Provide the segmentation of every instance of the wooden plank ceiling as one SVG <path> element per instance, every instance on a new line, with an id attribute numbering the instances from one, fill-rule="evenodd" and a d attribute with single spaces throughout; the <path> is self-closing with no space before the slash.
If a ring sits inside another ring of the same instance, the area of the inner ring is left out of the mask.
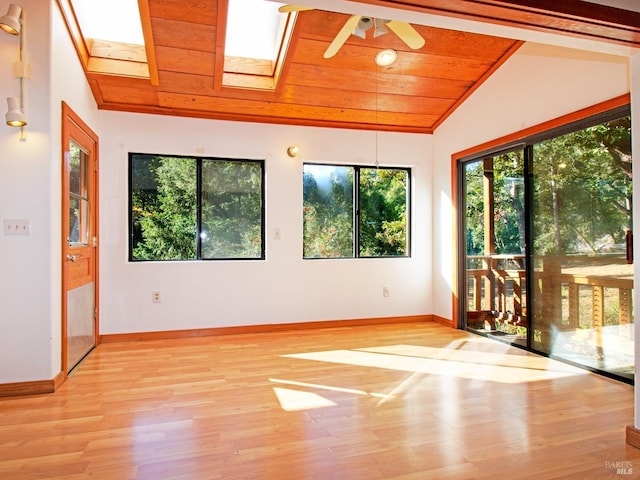
<path id="1" fill-rule="evenodd" d="M 153 44 L 147 51 L 152 78 L 155 74 L 153 58 L 157 67 L 157 81 L 90 69 L 81 37 L 69 26 L 93 93 L 100 109 L 206 118 L 426 133 L 430 133 L 516 50 L 521 43 L 513 40 L 450 30 L 414 25 L 427 42 L 418 50 L 411 50 L 392 32 L 374 39 L 370 33 L 365 40 L 352 36 L 334 57 L 325 60 L 322 54 L 350 16 L 316 9 L 299 13 L 281 74 L 273 91 L 223 86 L 224 46 L 227 0 L 147 0 L 148 9 L 142 8 L 142 19 L 150 31 Z M 397 62 L 388 67 L 378 67 L 373 58 L 382 48 L 394 48 L 399 54 Z M 414 2 L 413 9 L 434 9 L 436 4 L 460 7 L 463 1 L 440 1 Z M 370 1 L 360 3 L 393 4 L 397 2 Z M 640 38 L 634 33 L 631 40 Z"/>

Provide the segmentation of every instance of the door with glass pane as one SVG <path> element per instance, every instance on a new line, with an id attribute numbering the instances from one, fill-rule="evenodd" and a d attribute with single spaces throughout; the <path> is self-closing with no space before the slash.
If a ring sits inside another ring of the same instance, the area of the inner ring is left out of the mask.
<path id="1" fill-rule="evenodd" d="M 525 247 L 524 158 L 522 148 L 474 160 L 464 164 L 463 195 L 465 210 L 464 227 L 465 263 L 464 290 L 466 294 L 463 299 L 467 328 L 477 332 L 505 339 L 513 343 L 525 345 L 527 340 L 526 277 Z"/>
<path id="2" fill-rule="evenodd" d="M 625 116 L 532 144 L 532 274 L 532 348 L 546 354 L 627 379 L 633 379 L 634 359 L 632 299 L 633 287 L 633 269 L 630 246 L 632 225 L 631 119 Z"/>
<path id="3" fill-rule="evenodd" d="M 96 344 L 97 328 L 97 163 L 97 137 L 67 106 L 63 104 L 63 118 L 62 205 L 62 230 L 63 234 L 62 267 L 63 292 L 62 301 L 62 370 L 68 375 Z"/>

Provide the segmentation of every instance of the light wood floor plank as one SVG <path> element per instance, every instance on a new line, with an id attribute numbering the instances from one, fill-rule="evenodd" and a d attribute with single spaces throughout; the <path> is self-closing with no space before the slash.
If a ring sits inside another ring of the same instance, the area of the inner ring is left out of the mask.
<path id="1" fill-rule="evenodd" d="M 433 323 L 415 323 L 123 343 L 101 344 L 55 394 L 17 398 L 0 398 L 0 478 L 21 480 L 42 479 L 175 480 L 196 479 L 353 480 L 480 479 L 575 479 L 640 478 L 640 451 L 625 444 L 625 427 L 633 421 L 633 387 L 476 336 Z M 617 467 L 631 468 L 634 474 L 620 476 Z"/>

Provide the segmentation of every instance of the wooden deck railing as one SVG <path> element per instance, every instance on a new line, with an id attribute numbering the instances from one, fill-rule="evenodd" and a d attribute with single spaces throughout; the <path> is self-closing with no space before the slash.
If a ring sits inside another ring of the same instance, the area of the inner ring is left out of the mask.
<path id="1" fill-rule="evenodd" d="M 566 329 L 603 327 L 607 324 L 627 325 L 633 323 L 632 300 L 633 281 L 629 266 L 624 259 L 605 257 L 548 257 L 533 258 L 534 297 L 539 301 L 534 302 L 537 329 L 546 330 L 553 322 L 554 328 Z M 468 310 L 471 316 L 480 317 L 493 323 L 497 320 L 520 326 L 528 326 L 526 307 L 526 276 L 524 255 L 497 255 L 485 256 L 468 256 L 468 265 L 480 267 L 467 269 Z M 605 303 L 609 308 L 606 316 Z"/>

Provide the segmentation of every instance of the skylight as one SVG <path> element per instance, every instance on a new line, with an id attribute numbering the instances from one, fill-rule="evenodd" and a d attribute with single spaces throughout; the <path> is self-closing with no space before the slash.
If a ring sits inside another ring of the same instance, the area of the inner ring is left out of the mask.
<path id="1" fill-rule="evenodd" d="M 80 27 L 85 39 L 90 39 L 139 45 L 144 45 L 144 40 L 137 0 L 111 0 L 107 1 L 85 0 L 71 0 Z"/>
<path id="2" fill-rule="evenodd" d="M 263 60 L 269 60 L 275 62 L 279 53 L 286 19 L 286 15 L 279 13 L 278 8 L 284 4 L 263 0 L 229 0 L 225 50 L 225 56 L 239 57 Z"/>
<path id="3" fill-rule="evenodd" d="M 150 79 L 153 84 L 158 84 L 156 63 L 150 66 L 144 39 L 143 29 L 137 0 L 109 0 L 109 2 L 101 0 L 59 0 L 59 5 L 72 34 L 76 48 L 87 72 Z"/>
<path id="4" fill-rule="evenodd" d="M 266 0 L 229 0 L 224 55 L 224 68 L 222 86 L 263 90 L 274 90 L 278 81 L 296 20 L 296 13 L 279 13 L 278 8 L 285 4 Z"/>

